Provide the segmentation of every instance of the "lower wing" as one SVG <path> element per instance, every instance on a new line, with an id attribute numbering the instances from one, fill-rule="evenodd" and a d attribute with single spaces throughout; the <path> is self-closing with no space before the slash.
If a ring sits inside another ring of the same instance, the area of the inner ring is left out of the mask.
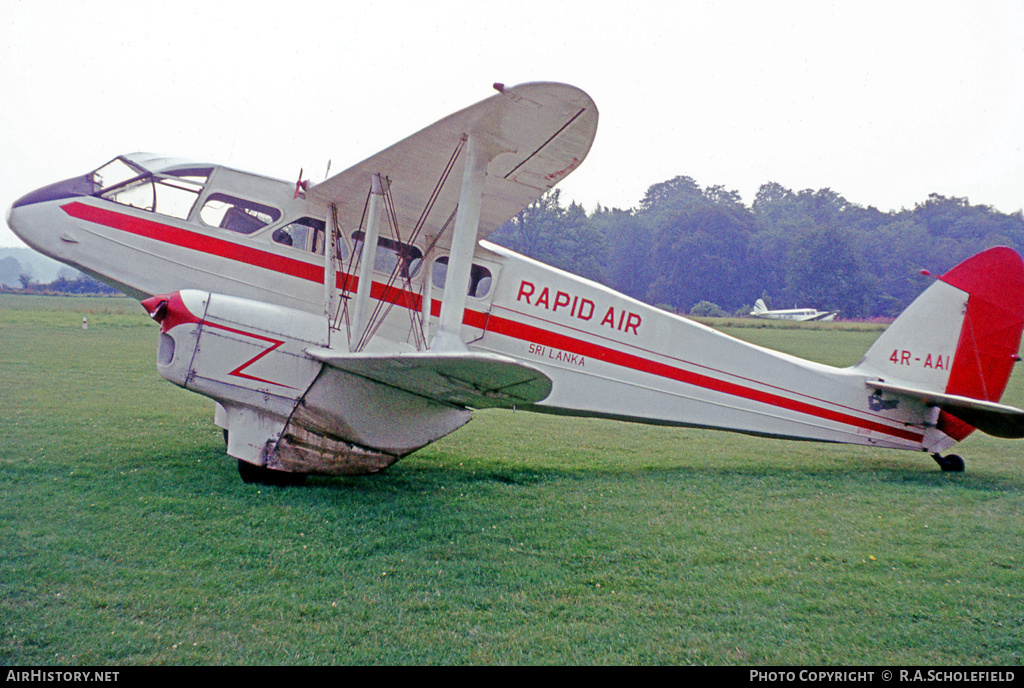
<path id="1" fill-rule="evenodd" d="M 552 387 L 552 380 L 540 370 L 501 355 L 482 353 L 441 353 L 417 352 L 397 354 L 343 353 L 329 349 L 307 349 L 308 355 L 340 370 L 417 395 L 455 405 L 476 408 L 507 408 L 541 401 L 549 395 Z"/>

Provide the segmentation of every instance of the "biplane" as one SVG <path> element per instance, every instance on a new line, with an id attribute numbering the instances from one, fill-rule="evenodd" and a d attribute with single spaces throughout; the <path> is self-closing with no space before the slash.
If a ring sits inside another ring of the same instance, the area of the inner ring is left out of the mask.
<path id="1" fill-rule="evenodd" d="M 1002 437 L 1024 437 L 1024 411 L 999 403 L 1018 355 L 1024 316 L 1024 265 L 1011 248 L 989 249 L 937 277 L 855 366 L 838 369 L 754 346 L 485 241 L 489 235 L 583 164 L 595 137 L 599 113 L 589 95 L 567 84 L 531 83 L 509 88 L 495 84 L 497 92 L 319 183 L 281 181 L 214 164 L 142 154 L 121 155 L 91 172 L 29 192 L 10 207 L 6 222 L 28 245 L 138 298 L 159 327 L 156 366 L 163 378 L 214 400 L 214 417 L 245 481 L 290 485 L 308 474 L 372 474 L 465 425 L 475 409 L 500 408 L 732 431 L 762 436 L 928 451 L 944 470 L 963 470 L 963 459 L 943 453 L 976 429 Z"/>

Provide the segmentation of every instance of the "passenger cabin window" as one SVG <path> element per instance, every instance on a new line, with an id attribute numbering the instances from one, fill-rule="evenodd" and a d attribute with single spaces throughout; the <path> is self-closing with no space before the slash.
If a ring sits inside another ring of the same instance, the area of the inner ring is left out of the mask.
<path id="1" fill-rule="evenodd" d="M 112 181 L 114 185 L 108 185 L 99 191 L 99 196 L 117 203 L 183 220 L 188 218 L 211 171 L 207 169 L 183 170 L 174 171 L 166 174 L 147 173 L 124 180 L 125 172 L 131 168 L 123 164 L 115 166 L 111 163 L 93 173 L 93 181 L 97 186 Z"/>
<path id="2" fill-rule="evenodd" d="M 388 274 L 394 273 L 397 269 L 400 276 L 406 278 L 414 277 L 418 272 L 422 264 L 423 255 L 421 250 L 415 246 L 399 242 L 379 236 L 374 265 L 375 270 Z M 365 235 L 364 232 L 358 231 L 352 234 L 354 245 L 354 254 L 359 255 Z"/>
<path id="3" fill-rule="evenodd" d="M 471 267 L 469 284 L 467 292 L 470 297 L 483 298 L 489 293 L 492 283 L 492 275 L 489 269 L 481 265 L 473 263 Z M 432 273 L 432 282 L 435 287 L 444 288 L 446 281 L 447 271 L 449 260 L 448 256 L 442 256 L 435 261 Z"/>
<path id="4" fill-rule="evenodd" d="M 272 238 L 275 242 L 309 252 L 323 255 L 325 246 L 326 232 L 326 222 L 316 218 L 304 217 L 272 231 Z M 340 236 L 336 248 L 337 257 L 343 259 L 348 257 L 346 242 Z"/>
<path id="5" fill-rule="evenodd" d="M 244 234 L 250 234 L 264 227 L 277 221 L 281 215 L 280 211 L 275 208 L 255 202 L 221 193 L 214 193 L 209 195 L 200 211 L 200 218 L 207 225 L 226 229 Z"/>

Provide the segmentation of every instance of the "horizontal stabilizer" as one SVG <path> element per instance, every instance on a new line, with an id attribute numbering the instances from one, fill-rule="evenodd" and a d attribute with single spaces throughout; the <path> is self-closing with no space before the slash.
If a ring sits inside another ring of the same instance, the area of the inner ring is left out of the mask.
<path id="1" fill-rule="evenodd" d="M 1013 439 L 1024 438 L 1024 411 L 1015 407 L 962 396 L 942 393 L 869 380 L 868 386 L 892 394 L 916 399 L 929 406 L 939 408 L 981 431 L 996 437 Z"/>
<path id="2" fill-rule="evenodd" d="M 549 395 L 552 387 L 552 380 L 538 369 L 495 354 L 462 352 L 458 353 L 352 354 L 329 349 L 311 349 L 306 352 L 314 358 L 340 370 L 417 395 L 455 405 L 476 408 L 506 408 L 541 401 Z"/>

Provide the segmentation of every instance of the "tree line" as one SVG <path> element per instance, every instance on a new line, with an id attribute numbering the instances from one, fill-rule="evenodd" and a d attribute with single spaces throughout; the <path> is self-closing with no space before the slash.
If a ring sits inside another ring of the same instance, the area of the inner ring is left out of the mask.
<path id="1" fill-rule="evenodd" d="M 839 312 L 841 318 L 895 317 L 934 279 L 921 274 L 922 268 L 938 275 L 980 250 L 1001 244 L 1024 251 L 1024 213 L 1003 214 L 990 206 L 972 205 L 967 199 L 933 194 L 910 209 L 886 212 L 856 204 L 830 189 L 794 191 L 774 182 L 763 184 L 748 207 L 737 193 L 722 186 L 701 186 L 690 177 L 680 176 L 651 186 L 637 207 L 628 209 L 598 207 L 589 214 L 577 203 L 563 206 L 558 188 L 547 193 L 490 236 L 490 240 L 543 262 L 596 281 L 641 300 L 682 313 L 714 305 L 727 313 L 746 314 L 760 297 L 772 308 L 812 307 Z"/>
<path id="2" fill-rule="evenodd" d="M 0 292 L 38 294 L 117 295 L 119 291 L 85 274 L 69 270 L 67 275 L 64 271 L 50 282 L 37 282 L 28 271 L 18 271 L 17 276 L 17 282 L 13 286 L 10 279 L 0 282 Z"/>
<path id="3" fill-rule="evenodd" d="M 535 259 L 604 284 L 637 299 L 681 313 L 749 313 L 755 300 L 762 297 L 770 308 L 812 307 L 839 312 L 841 318 L 896 317 L 931 281 L 920 270 L 939 274 L 984 248 L 1005 244 L 1024 254 L 1024 213 L 1003 214 L 990 206 L 970 204 L 969 199 L 932 194 L 912 208 L 886 212 L 852 203 L 831 189 L 793 191 L 773 181 L 762 185 L 749 207 L 736 192 L 719 185 L 702 187 L 690 177 L 679 176 L 651 186 L 637 207 L 626 209 L 599 207 L 589 214 L 578 203 L 563 205 L 559 188 L 548 192 L 490 236 L 490 240 Z M 48 284 L 37 283 L 12 257 L 0 259 L 0 280 L 11 287 L 16 279 L 25 293 L 118 293 L 112 288 L 80 273 L 60 276 Z"/>

